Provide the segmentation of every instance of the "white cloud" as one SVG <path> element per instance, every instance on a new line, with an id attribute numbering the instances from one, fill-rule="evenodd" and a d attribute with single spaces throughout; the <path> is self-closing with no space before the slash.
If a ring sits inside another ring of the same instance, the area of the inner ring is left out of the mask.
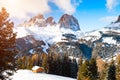
<path id="1" fill-rule="evenodd" d="M 76 7 L 80 5 L 81 2 L 82 4 L 82 0 L 71 0 L 73 5 Z"/>
<path id="2" fill-rule="evenodd" d="M 41 13 L 42 14 L 49 12 L 50 12 L 50 7 L 48 5 L 48 0 L 0 0 L 0 8 L 3 7 L 5 7 L 10 14 L 11 17 L 24 18 L 30 17 L 26 14 L 30 13 L 35 14 Z"/>
<path id="3" fill-rule="evenodd" d="M 110 22 L 108 23 L 112 22 L 115 22 L 117 20 L 118 16 L 106 16 L 108 17 L 104 17 L 100 18 L 100 21 L 105 22 Z"/>
<path id="4" fill-rule="evenodd" d="M 59 8 L 60 9 L 65 13 L 72 14 L 76 11 L 76 7 L 83 1 L 81 0 L 53 0 L 52 2 L 56 4 Z"/>
<path id="5" fill-rule="evenodd" d="M 106 0 L 106 6 L 109 10 L 113 10 L 113 8 L 114 8 L 118 5 L 120 0 Z"/>
<path id="6" fill-rule="evenodd" d="M 10 17 L 20 19 L 22 19 L 20 20 L 28 18 L 31 16 L 27 14 L 29 14 L 36 15 L 40 13 L 42 14 L 47 13 L 49 13 L 51 10 L 52 6 L 48 6 L 50 5 L 47 3 L 52 2 L 61 10 L 62 10 L 62 12 L 70 14 L 72 14 L 76 11 L 76 7 L 83 1 L 81 0 L 0 0 L 0 10 L 1 8 L 1 7 L 5 7 L 10 14 Z"/>

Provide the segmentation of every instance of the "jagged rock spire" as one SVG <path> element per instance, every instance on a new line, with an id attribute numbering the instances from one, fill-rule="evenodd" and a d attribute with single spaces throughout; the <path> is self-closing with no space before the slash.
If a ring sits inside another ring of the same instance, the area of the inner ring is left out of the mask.
<path id="1" fill-rule="evenodd" d="M 119 14 L 117 21 L 114 22 L 116 23 L 120 22 L 120 16 Z"/>
<path id="2" fill-rule="evenodd" d="M 77 19 L 72 15 L 66 14 L 62 15 L 62 16 L 59 21 L 60 27 L 61 28 L 72 29 L 70 30 L 76 31 L 80 30 L 79 24 Z"/>

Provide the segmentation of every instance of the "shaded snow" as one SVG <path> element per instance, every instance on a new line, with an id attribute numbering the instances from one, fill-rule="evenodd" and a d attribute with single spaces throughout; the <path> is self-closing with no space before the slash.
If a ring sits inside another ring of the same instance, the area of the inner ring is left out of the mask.
<path id="1" fill-rule="evenodd" d="M 47 50 L 49 47 L 49 46 L 46 42 L 45 40 L 44 43 L 45 41 L 45 45 L 40 46 L 43 48 L 43 52 L 48 53 Z"/>
<path id="2" fill-rule="evenodd" d="M 18 70 L 17 73 L 15 73 L 12 77 L 11 75 L 12 80 L 76 80 L 76 79 L 65 77 L 54 75 L 42 73 L 33 73 L 32 71 L 28 70 Z"/>

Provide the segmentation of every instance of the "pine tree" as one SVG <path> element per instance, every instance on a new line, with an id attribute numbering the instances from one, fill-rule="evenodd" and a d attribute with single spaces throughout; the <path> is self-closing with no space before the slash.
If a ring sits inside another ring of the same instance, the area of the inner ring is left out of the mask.
<path id="1" fill-rule="evenodd" d="M 20 58 L 17 60 L 17 69 L 22 69 L 23 60 Z"/>
<path id="2" fill-rule="evenodd" d="M 96 63 L 96 61 L 93 57 L 90 61 L 89 66 L 90 78 L 92 80 L 96 80 L 98 76 L 98 69 Z"/>
<path id="3" fill-rule="evenodd" d="M 116 68 L 114 62 L 115 61 L 112 61 L 108 69 L 108 75 L 107 79 L 110 80 L 116 80 Z"/>
<path id="4" fill-rule="evenodd" d="M 62 63 L 61 58 L 61 54 L 58 53 L 57 58 L 56 64 L 57 63 L 56 68 L 57 70 L 56 69 L 57 75 L 62 75 Z"/>
<path id="5" fill-rule="evenodd" d="M 46 73 L 48 73 L 48 67 L 47 60 L 47 56 L 44 56 L 42 63 L 42 67 L 43 67 Z"/>
<path id="6" fill-rule="evenodd" d="M 118 55 L 116 59 L 116 64 L 117 62 L 116 69 L 116 80 L 119 80 L 120 78 L 120 55 Z"/>
<path id="7" fill-rule="evenodd" d="M 50 53 L 49 52 L 47 61 L 48 67 L 48 73 L 53 74 L 54 70 L 53 59 L 53 55 L 54 54 Z"/>
<path id="8" fill-rule="evenodd" d="M 27 69 L 31 70 L 33 66 L 33 62 L 30 56 L 28 56 L 27 59 Z"/>
<path id="9" fill-rule="evenodd" d="M 3 78 L 3 76 L 1 72 L 3 72 L 5 70 L 9 69 L 10 70 L 14 70 L 15 68 L 14 69 L 15 65 L 15 58 L 14 57 L 16 52 L 15 47 L 15 39 L 16 35 L 17 34 L 13 33 L 13 26 L 14 26 L 13 22 L 12 22 L 8 19 L 9 15 L 6 11 L 5 7 L 4 9 L 3 7 L 0 13 L 0 78 Z"/>
<path id="10" fill-rule="evenodd" d="M 86 60 L 82 65 L 83 66 L 79 67 L 78 76 L 77 80 L 90 80 L 89 67 L 89 61 Z"/>
<path id="11" fill-rule="evenodd" d="M 71 59 L 71 66 L 70 64 L 71 68 L 71 76 L 72 78 L 76 78 L 77 76 L 78 66 L 76 60 L 77 59 L 73 59 L 72 61 Z"/>
<path id="12" fill-rule="evenodd" d="M 71 70 L 70 62 L 68 56 L 68 54 L 66 52 L 63 57 L 62 66 L 62 75 L 65 76 L 70 77 L 71 75 L 71 71 L 70 68 Z"/>
<path id="13" fill-rule="evenodd" d="M 27 64 L 26 57 L 27 56 L 22 57 L 22 60 L 21 69 L 26 69 L 27 68 Z"/>

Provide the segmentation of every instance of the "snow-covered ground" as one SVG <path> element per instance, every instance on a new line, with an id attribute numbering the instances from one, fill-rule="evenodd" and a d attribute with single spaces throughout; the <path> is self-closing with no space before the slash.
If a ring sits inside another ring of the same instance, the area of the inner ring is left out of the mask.
<path id="1" fill-rule="evenodd" d="M 15 73 L 12 77 L 11 75 L 12 80 L 77 80 L 72 78 L 66 77 L 64 77 L 55 75 L 42 73 L 34 73 L 30 70 L 18 70 L 17 73 Z"/>

